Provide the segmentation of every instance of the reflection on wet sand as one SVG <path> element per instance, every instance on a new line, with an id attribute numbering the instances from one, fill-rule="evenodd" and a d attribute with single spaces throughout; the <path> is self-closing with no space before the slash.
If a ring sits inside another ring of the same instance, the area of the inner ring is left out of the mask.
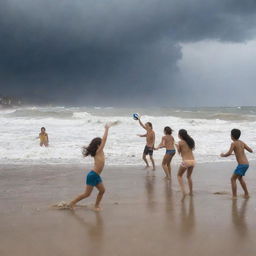
<path id="1" fill-rule="evenodd" d="M 248 235 L 248 228 L 246 220 L 247 202 L 248 204 L 249 199 L 244 199 L 241 206 L 239 210 L 238 205 L 238 200 L 232 200 L 232 213 L 231 211 L 232 222 L 236 231 L 237 235 L 239 235 L 240 238 L 246 239 L 246 238 Z"/>
<path id="2" fill-rule="evenodd" d="M 189 196 L 190 197 L 185 197 L 181 200 L 181 204 L 180 221 L 181 219 L 180 226 L 180 231 L 183 236 L 191 236 L 194 231 L 196 224 L 195 218 L 196 220 L 193 197 Z"/>
<path id="3" fill-rule="evenodd" d="M 145 178 L 145 187 L 147 198 L 147 207 L 151 210 L 155 209 L 156 204 L 155 199 L 155 180 L 156 180 L 154 176 L 150 176 L 148 174 Z"/>
<path id="4" fill-rule="evenodd" d="M 79 215 L 79 212 L 74 211 L 70 211 L 69 213 L 79 224 L 84 230 L 86 233 L 84 237 L 88 239 L 88 240 L 84 242 L 85 255 L 91 255 L 98 256 L 103 255 L 104 251 L 103 247 L 104 243 L 104 223 L 102 218 L 101 213 L 95 213 L 95 222 L 87 221 L 86 220 L 84 216 Z M 78 251 L 81 251 L 81 248 L 78 248 Z"/>
<path id="5" fill-rule="evenodd" d="M 167 180 L 166 179 L 164 188 L 165 198 L 165 208 L 166 212 L 169 216 L 170 219 L 171 217 L 173 221 L 175 208 L 175 203 L 173 197 L 172 184 L 172 180 Z"/>

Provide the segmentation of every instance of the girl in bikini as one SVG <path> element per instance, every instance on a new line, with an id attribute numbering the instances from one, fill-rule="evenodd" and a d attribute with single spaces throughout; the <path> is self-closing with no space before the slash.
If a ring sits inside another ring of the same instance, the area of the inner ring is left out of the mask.
<path id="1" fill-rule="evenodd" d="M 104 134 L 102 138 L 98 137 L 93 139 L 91 142 L 88 147 L 84 147 L 83 152 L 84 157 L 91 156 L 94 158 L 94 168 L 87 174 L 86 181 L 86 187 L 84 192 L 69 203 L 69 207 L 72 209 L 76 204 L 78 202 L 85 198 L 89 197 L 94 187 L 98 188 L 98 195 L 96 199 L 95 208 L 93 208 L 97 211 L 101 210 L 100 209 L 99 205 L 104 193 L 105 193 L 105 188 L 102 182 L 100 175 L 103 170 L 105 163 L 105 157 L 103 149 L 104 149 L 107 139 L 108 135 L 108 131 L 111 126 L 115 125 L 115 123 L 105 124 L 105 130 Z"/>
<path id="2" fill-rule="evenodd" d="M 40 139 L 40 144 L 41 148 L 43 146 L 48 147 L 49 145 L 49 138 L 47 132 L 46 134 L 46 130 L 45 127 L 42 127 L 38 137 L 36 137 Z"/>
<path id="3" fill-rule="evenodd" d="M 193 196 L 193 185 L 191 176 L 195 165 L 195 161 L 193 153 L 193 151 L 195 147 L 195 143 L 193 139 L 188 134 L 186 130 L 182 129 L 180 130 L 179 131 L 179 136 L 180 140 L 178 144 L 176 144 L 178 151 L 182 158 L 182 162 L 179 169 L 178 174 L 178 181 L 184 197 L 186 194 L 182 177 L 185 172 L 186 170 L 187 172 L 187 176 L 189 188 L 189 195 Z"/>
<path id="4" fill-rule="evenodd" d="M 162 137 L 162 140 L 158 147 L 155 149 L 157 150 L 160 148 L 166 148 L 166 151 L 162 161 L 162 167 L 166 175 L 166 177 L 164 177 L 168 180 L 171 179 L 171 161 L 176 152 L 174 144 L 174 139 L 172 135 L 172 131 L 174 131 L 169 127 L 168 126 L 164 128 L 164 132 L 165 136 Z"/>

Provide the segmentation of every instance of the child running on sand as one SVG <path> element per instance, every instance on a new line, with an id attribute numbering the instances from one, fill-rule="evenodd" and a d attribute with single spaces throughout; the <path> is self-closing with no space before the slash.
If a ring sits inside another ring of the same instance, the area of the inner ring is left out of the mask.
<path id="1" fill-rule="evenodd" d="M 195 147 L 195 143 L 191 136 L 189 136 L 186 130 L 183 129 L 179 130 L 179 136 L 180 140 L 178 144 L 176 144 L 179 154 L 181 154 L 182 159 L 182 163 L 181 164 L 177 175 L 179 184 L 184 197 L 186 194 L 182 177 L 186 170 L 187 170 L 187 176 L 189 188 L 189 195 L 193 196 L 193 185 L 191 176 L 195 165 L 195 161 L 193 153 L 193 151 Z"/>
<path id="2" fill-rule="evenodd" d="M 103 170 L 105 163 L 105 157 L 103 149 L 104 149 L 107 140 L 109 128 L 114 124 L 110 123 L 112 124 L 106 124 L 105 126 L 105 130 L 104 134 L 102 138 L 98 137 L 94 138 L 91 142 L 88 147 L 84 147 L 83 149 L 83 153 L 84 157 L 91 156 L 94 158 L 94 168 L 88 174 L 86 180 L 86 187 L 84 193 L 80 195 L 73 200 L 69 203 L 69 207 L 72 209 L 76 204 L 78 202 L 85 198 L 89 197 L 94 187 L 95 187 L 99 190 L 98 195 L 96 199 L 95 208 L 93 208 L 97 211 L 101 210 L 100 209 L 99 205 L 104 193 L 105 193 L 105 188 L 102 182 L 100 175 Z"/>
<path id="3" fill-rule="evenodd" d="M 150 167 L 149 166 L 146 156 L 149 155 L 152 163 L 153 169 L 152 169 L 154 172 L 155 168 L 155 163 L 153 157 L 153 153 L 155 141 L 155 132 L 153 131 L 153 127 L 151 122 L 144 123 L 146 124 L 144 125 L 141 121 L 139 117 L 138 119 L 140 126 L 146 130 L 146 134 L 140 135 L 137 136 L 142 137 L 146 137 L 146 145 L 144 149 L 142 158 L 145 162 L 146 164 L 146 168 Z"/>
<path id="4" fill-rule="evenodd" d="M 241 133 L 242 132 L 238 129 L 233 129 L 231 132 L 231 138 L 233 141 L 231 144 L 229 151 L 227 153 L 223 153 L 219 156 L 223 157 L 227 157 L 231 155 L 232 155 L 233 150 L 234 151 L 238 165 L 233 174 L 231 178 L 231 183 L 233 198 L 236 199 L 237 197 L 237 189 L 236 180 L 238 179 L 244 191 L 244 197 L 248 199 L 249 195 L 246 184 L 243 178 L 245 174 L 249 167 L 249 163 L 247 158 L 245 154 L 245 150 L 246 150 L 251 153 L 254 151 L 242 141 L 240 140 L 239 140 Z"/>
<path id="5" fill-rule="evenodd" d="M 164 132 L 165 136 L 162 137 L 162 140 L 158 147 L 155 149 L 157 150 L 160 148 L 166 148 L 166 151 L 162 161 L 162 167 L 166 175 L 166 177 L 165 178 L 169 180 L 171 177 L 171 161 L 176 152 L 174 144 L 174 139 L 172 135 L 172 131 L 174 131 L 168 126 L 164 128 Z"/>
<path id="6" fill-rule="evenodd" d="M 47 147 L 49 146 L 49 138 L 47 132 L 46 134 L 46 130 L 44 126 L 43 128 L 42 126 L 41 131 L 39 134 L 39 137 L 38 137 L 40 140 L 40 145 L 42 148 L 43 144 L 46 148 Z"/>

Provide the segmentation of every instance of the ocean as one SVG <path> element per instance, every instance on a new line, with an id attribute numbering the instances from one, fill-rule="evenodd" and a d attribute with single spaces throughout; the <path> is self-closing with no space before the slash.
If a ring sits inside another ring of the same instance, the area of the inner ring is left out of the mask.
<path id="1" fill-rule="evenodd" d="M 174 109 L 176 108 L 140 108 L 88 107 L 21 107 L 8 110 L 0 109 L 0 164 L 65 164 L 92 163 L 92 158 L 82 158 L 81 148 L 89 143 L 94 137 L 102 136 L 104 129 L 104 124 L 109 121 L 120 121 L 119 125 L 111 128 L 108 141 L 105 149 L 107 165 L 143 165 L 141 158 L 146 139 L 136 136 L 145 132 L 132 117 L 132 113 L 140 113 L 143 122 L 151 121 L 156 134 L 156 146 L 160 143 L 164 127 L 169 125 L 174 131 L 174 139 L 178 141 L 177 131 L 182 128 L 187 130 L 194 139 L 196 144 L 195 155 L 197 162 L 202 163 L 206 162 L 235 161 L 234 156 L 224 159 L 219 157 L 220 153 L 228 150 L 231 142 L 230 133 L 232 128 L 241 129 L 242 133 L 241 139 L 254 149 L 256 148 L 256 107 L 221 107 Z M 49 148 L 39 147 L 38 135 L 42 126 L 46 127 L 50 142 Z M 159 166 L 165 151 L 162 149 L 154 152 L 156 162 Z M 174 164 L 180 162 L 180 156 L 176 155 L 173 160 Z M 256 155 L 248 153 L 247 155 L 250 160 L 254 160 Z"/>

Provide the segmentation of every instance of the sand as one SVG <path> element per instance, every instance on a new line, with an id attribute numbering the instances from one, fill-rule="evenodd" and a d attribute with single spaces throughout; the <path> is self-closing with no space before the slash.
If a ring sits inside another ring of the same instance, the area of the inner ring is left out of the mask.
<path id="1" fill-rule="evenodd" d="M 67 202 L 83 190 L 85 173 L 83 166 L 59 165 L 24 166 L 0 166 L 0 256 L 46 256 L 72 256 L 79 256 L 152 255 L 172 255 L 209 256 L 214 255 L 251 256 L 256 255 L 256 215 L 256 164 L 252 163 L 246 178 L 251 196 L 250 200 L 246 200 L 239 196 L 237 200 L 231 200 L 230 185 L 230 177 L 236 163 L 198 164 L 193 174 L 195 197 L 186 197 L 183 201 L 176 178 L 177 167 L 173 167 L 173 178 L 171 182 L 163 180 L 163 171 L 159 166 L 153 177 L 151 172 L 144 170 L 140 167 L 106 167 L 102 175 L 106 188 L 106 193 L 102 202 L 103 211 L 98 213 L 91 210 L 91 206 L 94 202 L 96 195 L 96 190 L 90 199 L 80 202 L 82 206 L 75 209 L 75 211 L 54 209 L 50 206 L 63 200 Z M 239 186 L 237 192 L 242 193 Z"/>

